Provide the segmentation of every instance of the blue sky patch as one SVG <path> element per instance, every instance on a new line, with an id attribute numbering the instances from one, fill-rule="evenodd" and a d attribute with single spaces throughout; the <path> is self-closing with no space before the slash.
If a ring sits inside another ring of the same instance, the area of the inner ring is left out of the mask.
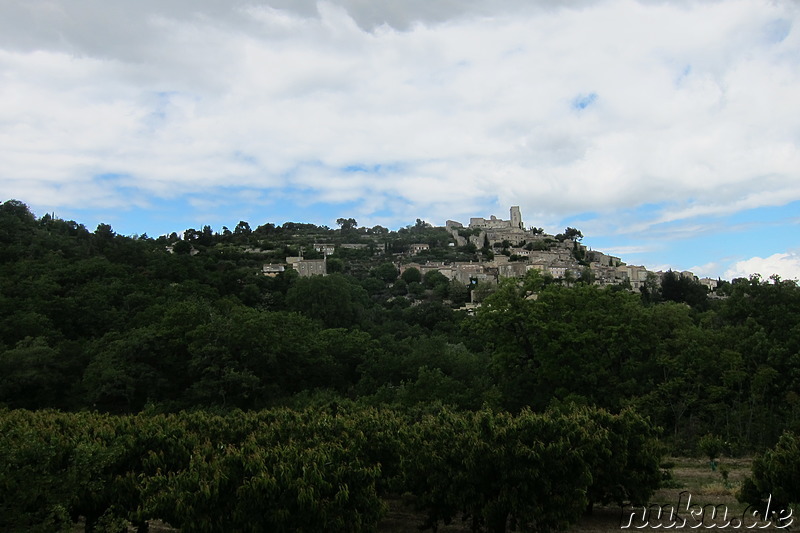
<path id="1" fill-rule="evenodd" d="M 772 21 L 765 26 L 765 36 L 768 42 L 772 44 L 777 44 L 785 40 L 791 32 L 792 26 L 791 22 L 785 19 L 777 19 Z"/>
<path id="2" fill-rule="evenodd" d="M 581 94 L 574 98 L 572 102 L 572 107 L 577 110 L 581 110 L 585 109 L 597 101 L 598 97 L 596 93 L 593 92 L 585 95 Z"/>
<path id="3" fill-rule="evenodd" d="M 376 164 L 353 164 L 343 167 L 341 170 L 346 173 L 361 173 L 384 174 L 398 172 L 402 171 L 403 167 L 398 163 L 392 163 L 384 164 L 378 163 Z"/>

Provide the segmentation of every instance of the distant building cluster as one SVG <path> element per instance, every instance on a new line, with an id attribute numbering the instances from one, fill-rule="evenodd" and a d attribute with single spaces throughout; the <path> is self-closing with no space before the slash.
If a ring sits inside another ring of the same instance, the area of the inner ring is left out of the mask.
<path id="1" fill-rule="evenodd" d="M 436 268 L 449 278 L 464 282 L 475 280 L 497 281 L 502 278 L 521 278 L 529 271 L 534 269 L 560 279 L 576 279 L 589 277 L 596 285 L 628 285 L 632 290 L 640 291 L 647 282 L 659 284 L 665 272 L 650 272 L 644 266 L 626 265 L 620 258 L 589 249 L 578 241 L 569 238 L 559 239 L 535 229 L 525 229 L 519 207 L 514 205 L 510 210 L 510 220 L 502 220 L 492 215 L 489 219 L 475 217 L 470 219 L 468 228 L 455 221 L 447 220 L 446 227 L 460 247 L 471 243 L 478 248 L 488 247 L 495 250 L 499 245 L 508 251 L 508 255 L 495 255 L 494 259 L 480 263 L 440 265 L 428 263 L 420 265 L 414 264 L 404 265 L 400 268 L 417 267 L 423 272 Z M 697 279 L 692 272 L 684 271 L 675 274 L 697 280 L 710 290 L 716 288 L 717 280 L 707 278 Z"/>
<path id="2" fill-rule="evenodd" d="M 523 278 L 529 270 L 537 270 L 563 280 L 583 280 L 599 285 L 624 285 L 635 291 L 641 291 L 648 283 L 658 285 L 666 272 L 650 272 L 643 266 L 627 265 L 620 258 L 590 249 L 568 235 L 552 236 L 537 228 L 525 229 L 519 206 L 511 206 L 509 220 L 500 219 L 493 215 L 488 218 L 472 217 L 467 228 L 457 221 L 447 220 L 445 227 L 454 241 L 449 245 L 463 247 L 472 245 L 477 249 L 489 249 L 496 252 L 492 259 L 472 262 L 418 262 L 396 261 L 401 273 L 410 268 L 417 268 L 423 275 L 435 269 L 448 278 L 465 284 L 496 283 L 503 278 Z M 294 269 L 301 276 L 326 275 L 327 257 L 335 253 L 337 246 L 343 249 L 365 249 L 376 244 L 358 243 L 344 244 L 314 243 L 313 250 L 322 255 L 323 259 L 306 259 L 302 257 L 287 257 L 285 264 L 265 264 L 262 271 L 263 275 L 274 276 L 288 269 Z M 712 291 L 717 287 L 717 280 L 706 278 L 698 279 L 691 271 L 675 272 L 678 276 L 696 280 Z M 404 255 L 414 256 L 430 250 L 429 243 L 412 243 Z"/>

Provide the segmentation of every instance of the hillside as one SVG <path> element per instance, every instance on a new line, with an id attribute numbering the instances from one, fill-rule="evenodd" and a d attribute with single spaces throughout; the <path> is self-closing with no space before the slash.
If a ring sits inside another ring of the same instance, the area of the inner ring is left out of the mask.
<path id="1" fill-rule="evenodd" d="M 800 382 L 798 375 L 800 288 L 794 281 L 743 279 L 721 284 L 714 299 L 698 281 L 673 273 L 638 292 L 629 285 L 604 283 L 586 276 L 558 278 L 540 268 L 527 269 L 518 277 L 483 278 L 493 250 L 458 241 L 489 234 L 457 227 L 433 228 L 421 221 L 395 232 L 344 226 L 338 230 L 297 223 L 251 227 L 243 221 L 232 231 L 191 230 L 157 238 L 120 236 L 105 224 L 91 232 L 77 222 L 33 215 L 21 201 L 0 204 L 0 424 L 7 424 L 6 460 L 20 468 L 6 471 L 6 483 L 24 483 L 27 457 L 37 457 L 49 498 L 68 499 L 49 484 L 65 460 L 70 466 L 69 484 L 82 479 L 84 453 L 112 469 L 135 468 L 154 483 L 183 483 L 182 477 L 163 478 L 146 463 L 129 466 L 125 455 L 164 438 L 158 424 L 174 424 L 184 448 L 167 467 L 177 476 L 187 476 L 188 449 L 203 454 L 233 480 L 242 475 L 235 461 L 252 459 L 246 439 L 266 439 L 274 444 L 259 447 L 260 460 L 298 467 L 305 453 L 333 454 L 326 440 L 316 450 L 291 451 L 278 434 L 232 432 L 231 448 L 207 449 L 206 419 L 219 414 L 236 429 L 240 417 L 300 417 L 312 427 L 327 428 L 331 420 L 358 426 L 329 437 L 350 455 L 353 432 L 375 432 L 376 443 L 386 436 L 382 424 L 399 424 L 410 435 L 389 451 L 419 458 L 428 452 L 434 469 L 442 453 L 455 453 L 448 444 L 459 434 L 465 451 L 482 438 L 501 466 L 508 441 L 493 431 L 513 431 L 522 446 L 540 446 L 541 432 L 525 424 L 554 424 L 554 439 L 587 439 L 585 425 L 571 426 L 574 417 L 624 417 L 638 429 L 612 429 L 610 435 L 627 439 L 661 432 L 661 449 L 690 454 L 710 438 L 721 453 L 738 454 L 774 445 L 783 432 L 800 430 Z M 433 522 L 457 512 L 422 470 L 403 474 Z M 328 472 L 323 476 L 367 475 L 382 497 L 396 497 L 375 470 L 358 470 L 377 457 L 348 456 L 355 470 Z M 336 495 L 341 512 L 373 524 L 381 514 L 382 501 L 369 491 L 369 520 Z M 564 490 L 585 491 L 589 479 L 576 474 Z M 26 521 L 40 519 L 16 506 L 6 514 Z M 202 523 L 202 517 L 187 511 L 172 523 Z M 486 476 L 479 472 L 441 472 L 443 481 L 457 475 Z M 626 494 L 597 495 L 598 501 L 626 500 Z M 107 484 L 109 506 L 122 488 Z M 442 419 L 460 430 L 443 435 Z M 56 426 L 76 432 L 74 438 L 51 430 Z M 19 409 L 37 410 L 37 426 L 27 425 L 33 414 Z M 172 506 L 174 490 L 158 491 Z M 522 503 L 516 512 L 538 514 Z M 128 520 L 136 520 L 136 509 L 127 509 Z M 659 453 L 646 453 L 650 466 Z M 149 517 L 169 517 L 165 509 Z M 88 517 L 97 510 L 73 511 Z M 362 453 L 384 453 L 368 446 Z M 463 282 L 457 272 L 472 273 Z M 597 462 L 579 468 L 602 468 Z M 618 483 L 640 483 L 634 477 Z"/>
<path id="2" fill-rule="evenodd" d="M 284 404 L 301 404 L 339 397 L 408 406 L 435 400 L 471 410 L 486 404 L 513 410 L 528 406 L 539 410 L 560 401 L 584 402 L 616 410 L 632 404 L 663 427 L 677 446 L 692 443 L 697 435 L 712 431 L 744 448 L 769 443 L 798 420 L 800 387 L 793 377 L 799 298 L 796 282 L 737 279 L 717 289 L 725 298 L 712 300 L 698 283 L 675 275 L 651 291 L 635 292 L 618 285 L 603 286 L 580 277 L 568 281 L 533 268 L 518 278 L 500 278 L 499 284 L 448 276 L 425 264 L 484 264 L 483 251 L 456 244 L 450 229 L 430 227 L 422 221 L 398 231 L 344 227 L 334 230 L 302 223 L 266 224 L 251 230 L 244 221 L 232 231 L 191 230 L 157 238 L 120 236 L 104 224 L 92 232 L 75 222 L 32 215 L 22 202 L 8 201 L 0 208 L 2 289 L 0 401 L 9 407 L 79 409 L 88 407 L 115 412 L 135 412 L 149 406 L 164 410 L 201 406 L 253 408 Z M 265 275 L 263 265 L 283 263 L 302 254 L 305 261 L 324 261 L 328 276 L 301 276 L 292 267 Z M 412 257 L 409 246 L 425 242 L 429 249 Z M 331 244 L 335 250 L 328 256 L 313 249 L 318 244 Z M 464 310 L 474 298 L 484 302 L 476 312 Z"/>

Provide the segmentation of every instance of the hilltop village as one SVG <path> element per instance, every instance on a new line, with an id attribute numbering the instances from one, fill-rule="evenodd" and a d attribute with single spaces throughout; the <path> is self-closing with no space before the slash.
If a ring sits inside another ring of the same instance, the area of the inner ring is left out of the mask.
<path id="1" fill-rule="evenodd" d="M 535 270 L 567 283 L 581 281 L 601 286 L 618 285 L 633 291 L 642 291 L 648 284 L 657 289 L 666 272 L 650 272 L 643 266 L 629 265 L 617 257 L 589 248 L 580 242 L 583 236 L 579 230 L 567 228 L 563 234 L 551 235 L 536 227 L 525 228 L 519 206 L 511 206 L 509 220 L 500 219 L 493 215 L 488 218 L 472 217 L 466 227 L 460 222 L 448 220 L 444 228 L 434 228 L 418 219 L 416 228 L 445 229 L 449 238 L 445 244 L 441 239 L 432 242 L 412 242 L 404 246 L 391 248 L 383 239 L 381 229 L 347 228 L 363 242 L 339 243 L 317 242 L 313 244 L 313 259 L 302 255 L 286 257 L 285 262 L 265 264 L 262 272 L 267 275 L 275 275 L 289 268 L 296 270 L 300 276 L 324 275 L 330 271 L 326 259 L 339 250 L 371 250 L 393 262 L 401 274 L 409 269 L 415 268 L 423 275 L 436 270 L 450 281 L 454 280 L 466 285 L 497 284 L 501 278 L 523 278 L 528 271 Z M 443 257 L 443 253 L 433 254 L 433 248 L 438 245 L 457 250 L 477 252 L 474 259 L 458 261 L 455 256 Z M 699 282 L 711 292 L 717 287 L 717 279 L 697 278 L 692 272 L 684 271 L 673 274 Z"/>

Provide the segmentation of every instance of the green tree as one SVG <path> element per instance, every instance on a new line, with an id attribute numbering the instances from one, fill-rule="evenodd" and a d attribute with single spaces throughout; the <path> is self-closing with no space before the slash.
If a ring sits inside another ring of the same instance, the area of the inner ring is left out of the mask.
<path id="1" fill-rule="evenodd" d="M 192 250 L 192 246 L 189 241 L 185 240 L 180 240 L 175 243 L 172 248 L 175 254 L 184 255 L 189 255 Z"/>
<path id="2" fill-rule="evenodd" d="M 385 262 L 374 268 L 372 272 L 374 276 L 380 279 L 386 283 L 393 283 L 398 277 L 398 269 L 393 263 Z"/>
<path id="3" fill-rule="evenodd" d="M 100 409 L 113 412 L 130 412 L 142 409 L 149 400 L 167 399 L 162 395 L 171 387 L 175 387 L 181 381 L 170 383 L 170 376 L 164 373 L 161 366 L 170 355 L 164 351 L 166 342 L 157 332 L 153 326 L 124 332 L 110 332 L 94 343 L 90 350 L 91 361 L 87 367 L 82 382 L 88 404 Z"/>
<path id="4" fill-rule="evenodd" d="M 588 402 L 617 411 L 646 386 L 637 384 L 641 365 L 650 359 L 648 324 L 639 300 L 635 295 L 591 285 L 581 285 L 571 288 L 558 285 L 544 285 L 545 277 L 532 275 L 522 282 L 512 279 L 503 280 L 494 294 L 486 299 L 473 320 L 466 325 L 483 347 L 494 354 L 506 408 L 516 410 L 527 405 L 540 409 L 546 407 L 553 398 L 564 400 L 574 395 L 583 397 Z"/>
<path id="5" fill-rule="evenodd" d="M 718 436 L 709 433 L 699 439 L 698 446 L 701 452 L 708 457 L 712 470 L 716 470 L 717 461 L 716 460 L 721 454 L 724 448 L 724 440 Z"/>
<path id="6" fill-rule="evenodd" d="M 336 221 L 337 225 L 339 225 L 342 231 L 345 232 L 353 230 L 357 227 L 357 223 L 356 219 L 352 218 L 338 218 Z"/>
<path id="7" fill-rule="evenodd" d="M 292 287 L 287 291 L 286 300 L 287 307 L 291 310 L 301 312 L 310 317 L 319 320 L 327 327 L 349 327 L 358 323 L 364 311 L 368 298 L 366 292 L 359 284 L 350 282 L 347 277 L 340 274 L 332 274 L 328 276 L 317 276 L 298 278 Z"/>
<path id="8" fill-rule="evenodd" d="M 432 289 L 439 285 L 443 284 L 445 285 L 449 284 L 449 279 L 436 269 L 426 272 L 423 278 L 424 284 L 427 288 Z"/>
<path id="9" fill-rule="evenodd" d="M 555 236 L 556 240 L 562 241 L 567 240 L 579 241 L 584 237 L 581 231 L 575 228 L 567 227 L 563 233 Z"/>
<path id="10" fill-rule="evenodd" d="M 97 227 L 94 234 L 98 241 L 107 242 L 113 241 L 116 234 L 110 225 L 101 223 Z"/>
<path id="11" fill-rule="evenodd" d="M 235 227 L 233 233 L 237 236 L 246 236 L 250 235 L 252 231 L 248 222 L 244 221 L 240 221 Z"/>
<path id="12" fill-rule="evenodd" d="M 661 295 L 665 300 L 686 303 L 698 309 L 706 309 L 708 305 L 707 294 L 707 289 L 695 279 L 670 271 L 663 275 L 661 282 Z"/>
<path id="13" fill-rule="evenodd" d="M 37 220 L 26 204 L 17 200 L 9 200 L 0 205 L 0 263 L 16 260 L 24 257 L 29 244 L 36 234 L 35 228 Z"/>
<path id="14" fill-rule="evenodd" d="M 326 260 L 326 272 L 329 274 L 339 273 L 343 273 L 345 269 L 345 263 L 342 259 L 335 257 Z"/>
<path id="15" fill-rule="evenodd" d="M 408 294 L 408 284 L 404 279 L 400 278 L 394 282 L 391 289 L 391 293 L 396 296 L 403 296 Z"/>
<path id="16" fill-rule="evenodd" d="M 593 284 L 596 278 L 594 273 L 590 267 L 586 266 L 581 270 L 582 271 L 577 281 L 588 284 Z"/>
<path id="17" fill-rule="evenodd" d="M 418 298 L 424 294 L 425 288 L 420 282 L 415 281 L 408 283 L 408 293 Z"/>
<path id="18" fill-rule="evenodd" d="M 400 276 L 402 280 L 409 284 L 414 282 L 421 283 L 423 279 L 421 274 L 419 270 L 415 267 L 409 267 L 404 270 Z"/>
<path id="19" fill-rule="evenodd" d="M 448 294 L 454 308 L 460 308 L 468 302 L 470 297 L 469 288 L 464 284 L 454 278 L 449 285 Z"/>
<path id="20" fill-rule="evenodd" d="M 0 402 L 12 408 L 27 408 L 32 409 L 58 406 L 63 399 L 63 395 L 68 392 L 70 375 L 67 374 L 68 364 L 57 350 L 50 346 L 46 339 L 41 337 L 33 338 L 28 337 L 20 342 L 12 349 L 0 353 Z"/>
<path id="21" fill-rule="evenodd" d="M 767 501 L 771 499 L 772 509 L 779 512 L 785 517 L 783 510 L 795 508 L 800 501 L 800 440 L 792 433 L 786 432 L 780 438 L 775 446 L 754 459 L 752 466 L 752 476 L 746 478 L 737 496 L 739 500 L 761 509 L 767 507 Z M 764 511 L 760 511 L 764 517 Z"/>
<path id="22" fill-rule="evenodd" d="M 585 454 L 604 433 L 598 428 L 579 425 L 577 420 L 551 415 L 537 415 L 526 411 L 517 416 L 484 410 L 473 413 L 456 413 L 443 409 L 434 414 L 424 416 L 405 439 L 406 447 L 405 455 L 415 459 L 406 463 L 405 489 L 417 496 L 416 504 L 427 512 L 427 521 L 423 526 L 436 528 L 439 522 L 450 523 L 456 516 L 464 516 L 474 531 L 505 532 L 511 519 L 523 530 L 545 530 L 562 528 L 577 518 L 586 505 L 586 491 L 591 480 L 590 465 L 583 460 Z"/>

